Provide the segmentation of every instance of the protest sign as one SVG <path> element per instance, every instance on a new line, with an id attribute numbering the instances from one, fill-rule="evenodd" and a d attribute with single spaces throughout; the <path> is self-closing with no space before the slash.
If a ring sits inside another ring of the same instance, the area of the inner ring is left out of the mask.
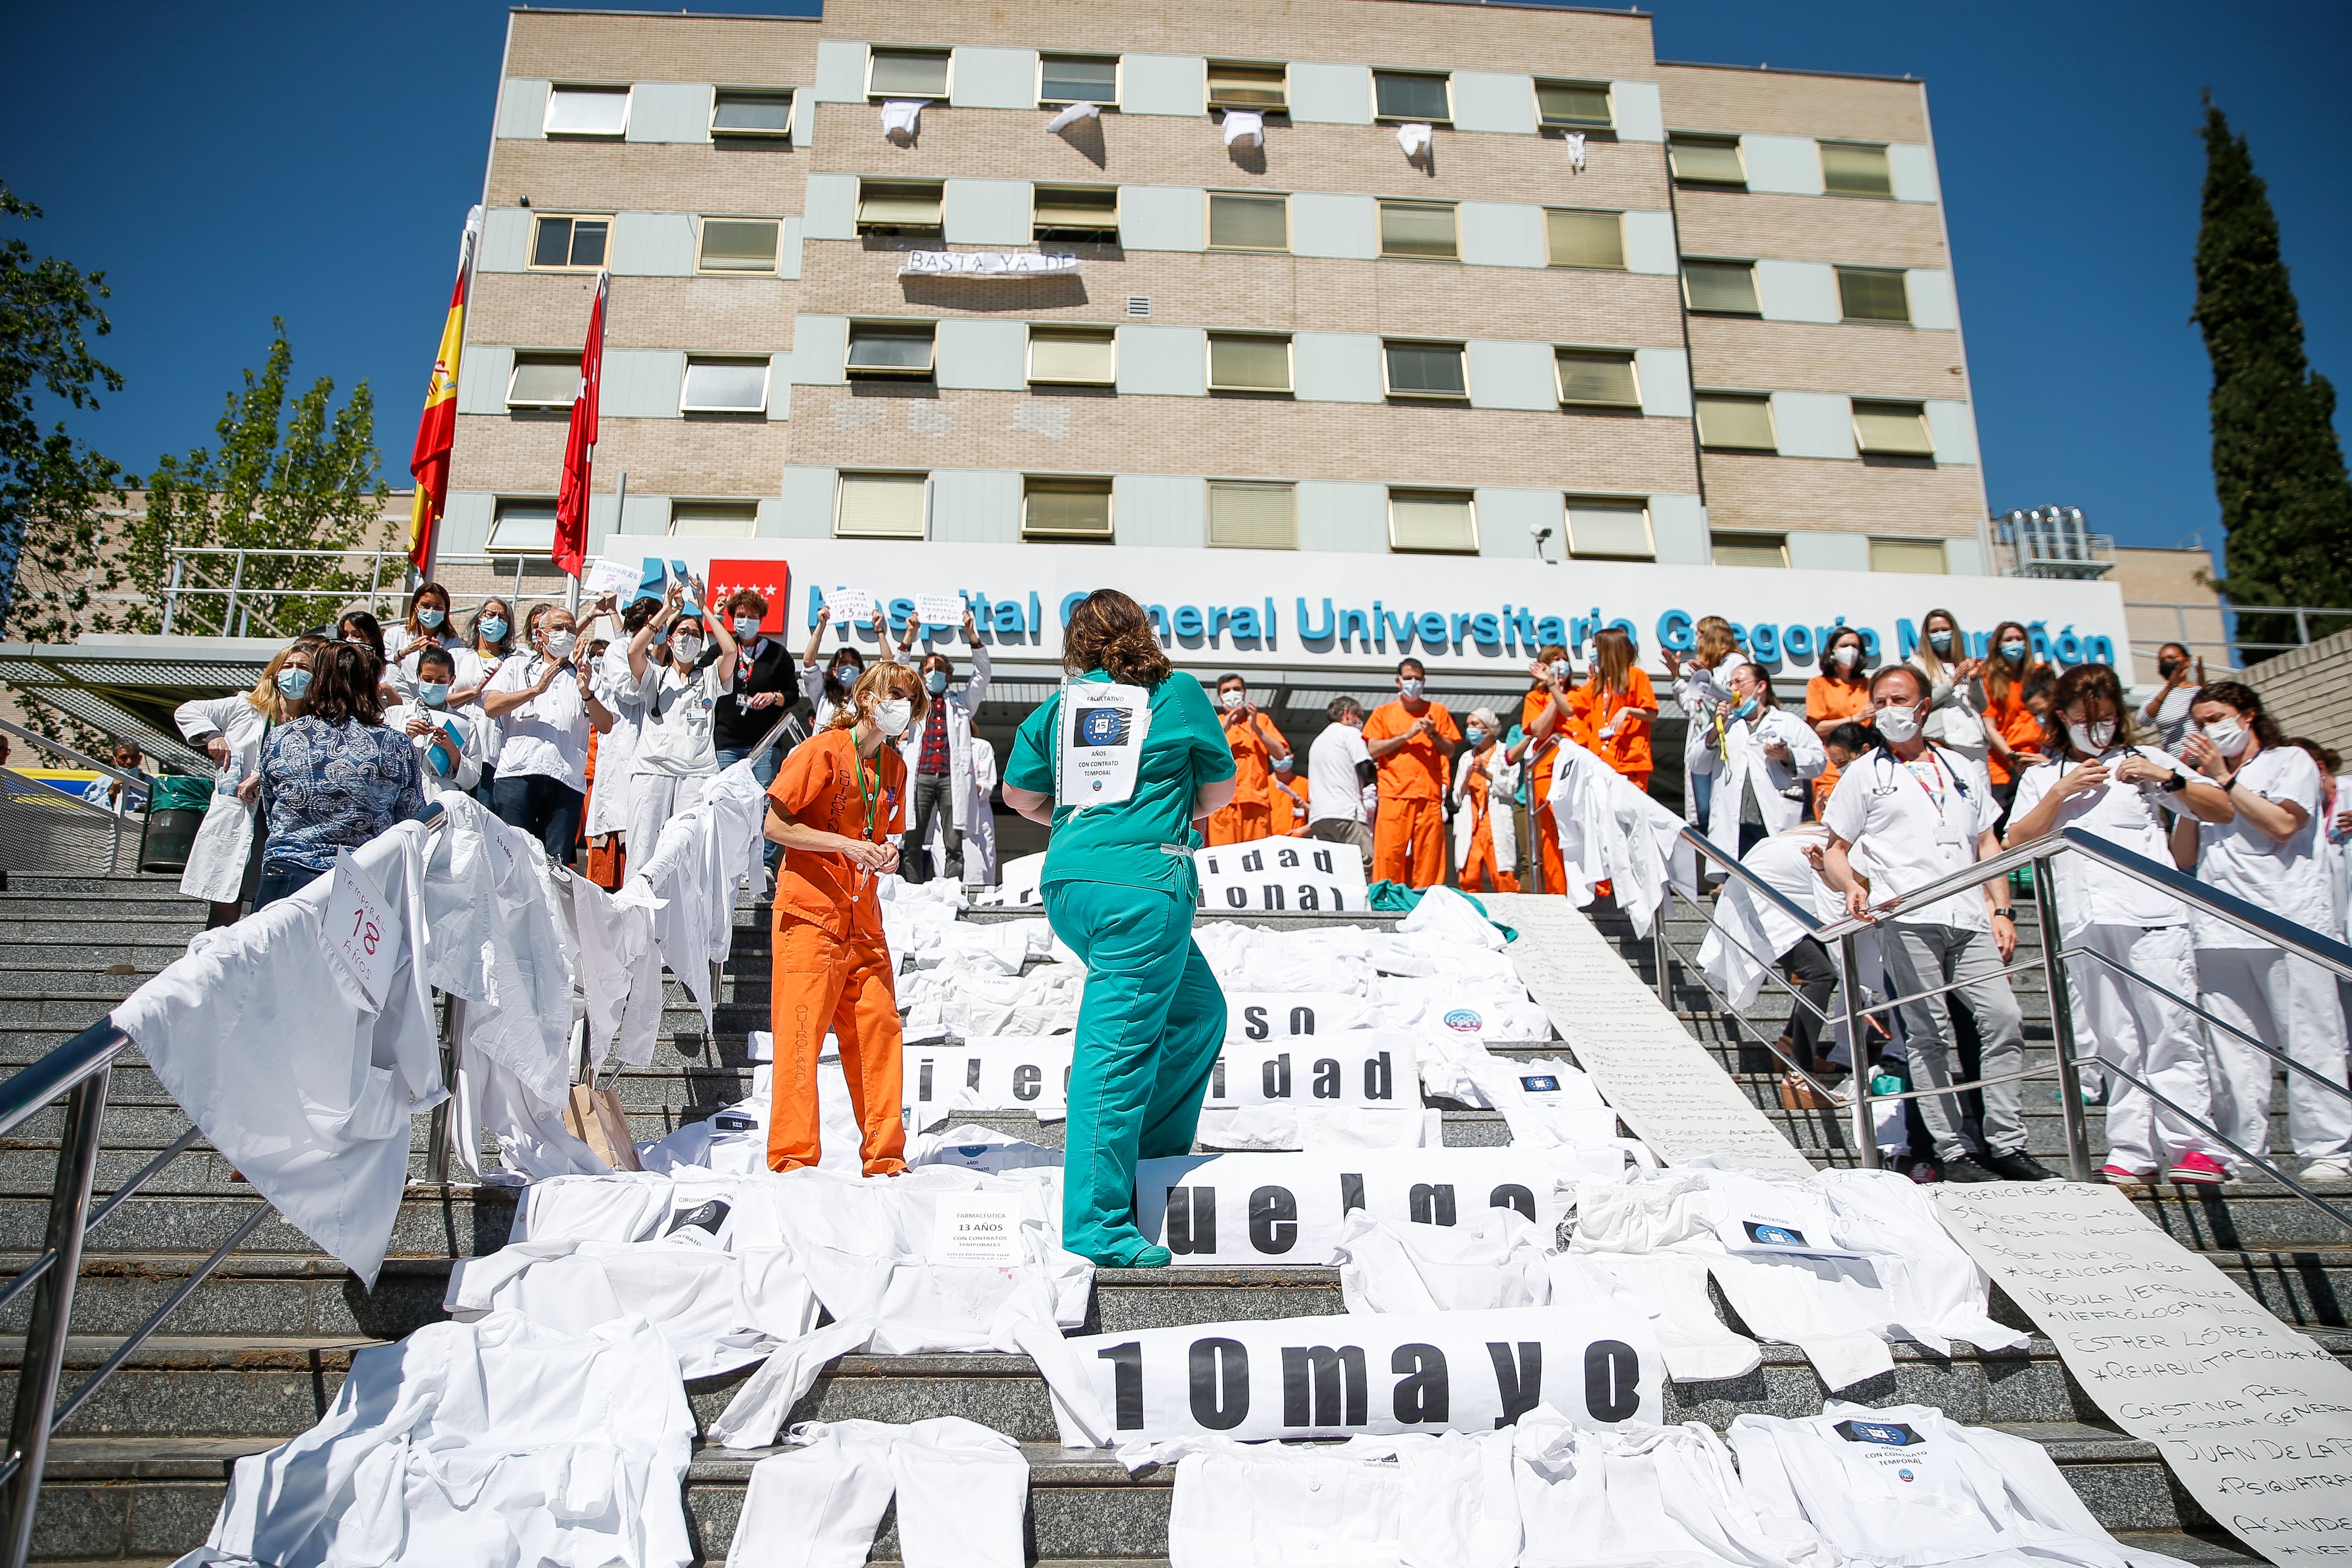
<path id="1" fill-rule="evenodd" d="M 1349 846 L 1284 837 L 1198 849 L 1193 853 L 1201 886 L 1200 909 L 1219 912 L 1363 912 L 1369 908 L 1361 858 Z"/>

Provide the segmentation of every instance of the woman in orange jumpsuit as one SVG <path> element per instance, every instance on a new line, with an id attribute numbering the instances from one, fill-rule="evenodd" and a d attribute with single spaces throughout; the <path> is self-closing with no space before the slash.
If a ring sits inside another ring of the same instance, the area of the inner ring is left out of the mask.
<path id="1" fill-rule="evenodd" d="M 1548 806 L 1560 736 L 1591 749 L 1595 742 L 1578 705 L 1568 649 L 1562 645 L 1549 645 L 1528 667 L 1533 684 L 1522 700 L 1521 736 L 1507 760 L 1520 764 L 1529 816 L 1535 824 L 1541 893 L 1561 893 L 1567 881 L 1555 820 Z"/>
<path id="2" fill-rule="evenodd" d="M 1823 742 L 1841 726 L 1850 721 L 1869 727 L 1875 711 L 1870 697 L 1871 672 L 1865 660 L 1866 646 L 1862 632 L 1850 626 L 1834 630 L 1820 652 L 1820 674 L 1808 680 L 1805 718 Z M 1840 773 L 1834 761 L 1811 783 L 1816 818 L 1826 805 Z"/>
<path id="3" fill-rule="evenodd" d="M 1652 683 L 1636 662 L 1633 642 L 1623 627 L 1610 626 L 1595 634 L 1590 679 L 1573 694 L 1592 740 L 1586 743 L 1623 777 L 1646 794 L 1653 768 L 1651 728 L 1660 710 Z"/>
<path id="4" fill-rule="evenodd" d="M 820 1163 L 817 1063 L 826 1033 L 834 1034 L 862 1139 L 862 1166 L 868 1177 L 904 1172 L 901 1111 L 901 1031 L 891 957 L 884 939 L 876 879 L 897 869 L 899 856 L 890 836 L 905 829 L 906 765 L 893 742 L 922 718 L 929 703 L 913 667 L 887 661 L 867 668 L 825 729 L 786 756 L 769 791 L 765 837 L 785 847 L 773 897 L 772 984 L 773 1094 L 767 1159 L 780 1173 Z"/>

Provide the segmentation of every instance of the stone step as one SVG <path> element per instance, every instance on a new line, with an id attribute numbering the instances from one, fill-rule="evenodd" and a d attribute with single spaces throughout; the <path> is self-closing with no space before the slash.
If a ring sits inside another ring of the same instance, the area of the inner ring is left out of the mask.
<path id="1" fill-rule="evenodd" d="M 198 1483 L 206 1464 L 215 1489 L 233 1458 L 308 1428 L 333 1398 L 358 1340 L 248 1337 L 151 1341 L 68 1426 L 54 1488 Z M 1062 1471 L 1052 1480 L 1096 1497 L 1064 1496 L 1033 1510 L 1040 1556 L 1145 1555 L 1164 1542 L 1166 1470 L 1129 1478 L 1104 1451 L 1059 1449 L 1043 1384 L 1027 1357 L 983 1354 L 841 1358 L 827 1369 L 788 1421 L 861 1418 L 903 1422 L 955 1414 L 1001 1430 Z M 1895 1373 L 1845 1392 L 1867 1402 L 1922 1401 L 1969 1424 L 1990 1424 L 2045 1443 L 2095 1516 L 2112 1528 L 2162 1531 L 2210 1523 L 2177 1496 L 2155 1447 L 2075 1416 L 2053 1352 L 2041 1341 L 2023 1353 L 1992 1358 L 1960 1349 L 1948 1362 L 1898 1345 Z M 1718 1427 L 1743 1411 L 1813 1414 L 1823 1394 L 1808 1363 L 1790 1347 L 1770 1346 L 1759 1373 L 1727 1384 L 1667 1385 L 1664 1415 L 1669 1421 L 1698 1419 Z M 689 1506 L 710 1532 L 699 1545 L 709 1559 L 721 1555 L 738 1499 L 696 1497 L 740 1486 L 759 1455 L 709 1453 L 688 1481 Z M 142 1549 L 196 1543 L 209 1517 L 199 1497 L 184 1496 L 177 1518 L 156 1525 Z M 705 1424 L 722 1408 L 749 1372 L 688 1384 L 689 1400 Z M 106 1342 L 70 1341 L 67 1384 L 108 1349 Z M 1081 1502 L 1120 1511 L 1072 1521 L 1073 1534 L 1059 1535 L 1058 1504 Z M 1134 1498 L 1156 1484 L 1160 1501 L 1131 1515 L 1105 1493 Z M 98 1505 L 95 1497 L 61 1501 L 53 1520 Z"/>

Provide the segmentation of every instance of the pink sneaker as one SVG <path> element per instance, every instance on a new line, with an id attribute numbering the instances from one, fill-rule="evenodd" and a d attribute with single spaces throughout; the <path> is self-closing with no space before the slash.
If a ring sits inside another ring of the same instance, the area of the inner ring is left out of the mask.
<path id="1" fill-rule="evenodd" d="M 2152 1179 L 2149 1173 L 2133 1172 L 2113 1164 L 2102 1166 L 2097 1174 L 2096 1180 L 2109 1184 L 2125 1185 L 2147 1185 Z"/>
<path id="2" fill-rule="evenodd" d="M 2164 1179 L 2176 1183 L 2220 1185 L 2230 1179 L 2230 1173 L 2226 1168 L 2202 1152 L 2191 1152 L 2179 1157 L 2164 1173 Z"/>

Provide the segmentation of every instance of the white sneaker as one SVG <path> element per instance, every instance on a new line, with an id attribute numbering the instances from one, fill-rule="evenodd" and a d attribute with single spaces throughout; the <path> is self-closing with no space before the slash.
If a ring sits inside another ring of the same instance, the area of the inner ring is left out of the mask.
<path id="1" fill-rule="evenodd" d="M 2340 1157 L 2324 1157 L 2309 1162 L 2300 1173 L 2304 1184 L 2316 1191 L 2332 1193 L 2352 1191 L 2352 1163 Z"/>

